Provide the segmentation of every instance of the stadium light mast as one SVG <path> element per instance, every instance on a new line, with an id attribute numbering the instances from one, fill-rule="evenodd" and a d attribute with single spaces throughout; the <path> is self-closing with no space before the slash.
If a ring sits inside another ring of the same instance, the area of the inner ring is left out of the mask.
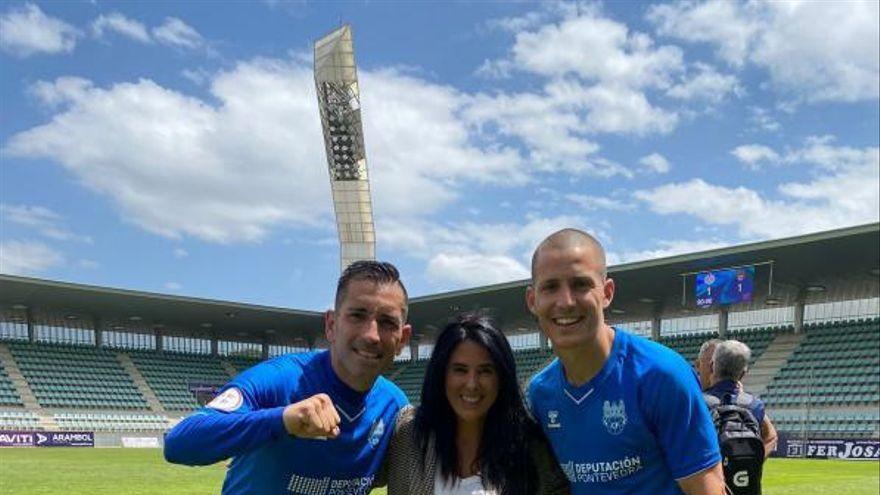
<path id="1" fill-rule="evenodd" d="M 358 84 L 351 26 L 346 24 L 316 42 L 314 48 L 314 71 L 316 87 L 340 245 L 340 261 L 342 270 L 356 260 L 375 259 L 375 232 L 372 213 L 371 195 L 364 144 Z"/>

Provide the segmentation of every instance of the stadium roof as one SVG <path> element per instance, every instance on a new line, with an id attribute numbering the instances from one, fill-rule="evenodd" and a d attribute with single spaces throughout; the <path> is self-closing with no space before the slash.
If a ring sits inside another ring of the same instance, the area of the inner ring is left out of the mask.
<path id="1" fill-rule="evenodd" d="M 718 308 L 696 309 L 693 300 L 693 273 L 711 269 L 756 264 L 754 302 L 730 307 L 731 312 L 766 308 L 772 265 L 772 296 L 781 307 L 799 302 L 832 301 L 854 298 L 853 287 L 874 298 L 879 294 L 878 271 L 880 264 L 880 223 L 867 225 L 670 257 L 609 266 L 609 275 L 615 279 L 617 289 L 610 317 L 615 322 L 644 321 L 660 316 L 669 317 L 717 313 Z M 322 313 L 316 312 L 100 287 L 0 274 L 0 306 L 7 308 L 22 305 L 38 311 L 71 312 L 87 317 L 93 315 L 105 321 L 121 321 L 129 331 L 134 326 L 150 329 L 160 325 L 166 335 L 213 336 L 224 340 L 259 341 L 283 345 L 303 345 L 320 340 L 323 335 Z M 528 279 L 512 282 L 413 298 L 410 302 L 410 319 L 416 335 L 429 342 L 450 316 L 460 311 L 483 310 L 495 316 L 506 332 L 533 331 L 535 325 L 523 301 Z M 825 287 L 823 292 L 809 292 L 808 287 Z M 134 316 L 138 325 L 130 324 Z M 687 299 L 682 306 L 683 292 Z"/>
<path id="2" fill-rule="evenodd" d="M 11 307 L 19 305 L 39 311 L 69 312 L 79 316 L 100 318 L 106 322 L 112 321 L 124 323 L 127 328 L 138 327 L 152 330 L 159 326 L 166 335 L 201 336 L 213 336 L 225 340 L 263 340 L 275 344 L 292 345 L 297 338 L 305 340 L 301 345 L 323 334 L 322 313 L 231 302 L 100 287 L 0 274 L 0 304 Z"/>
<path id="3" fill-rule="evenodd" d="M 693 299 L 693 273 L 706 270 L 763 263 L 756 268 L 754 303 L 730 307 L 731 311 L 766 308 L 772 265 L 772 297 L 778 305 L 791 305 L 800 300 L 819 298 L 823 301 L 839 300 L 854 296 L 839 289 L 843 280 L 850 287 L 854 280 L 862 281 L 866 291 L 876 296 L 879 290 L 877 270 L 880 263 L 880 222 L 855 227 L 681 255 L 610 266 L 607 270 L 616 283 L 616 292 L 610 317 L 614 321 L 646 321 L 660 315 L 667 317 L 717 313 L 718 309 L 702 310 L 696 308 Z M 524 303 L 524 295 L 529 279 L 415 298 L 411 302 L 411 322 L 416 331 L 428 339 L 455 311 L 486 310 L 497 318 L 508 333 L 521 329 L 534 329 L 535 325 Z M 827 289 L 819 295 L 811 295 L 806 287 L 820 287 Z M 687 301 L 682 305 L 683 292 Z"/>

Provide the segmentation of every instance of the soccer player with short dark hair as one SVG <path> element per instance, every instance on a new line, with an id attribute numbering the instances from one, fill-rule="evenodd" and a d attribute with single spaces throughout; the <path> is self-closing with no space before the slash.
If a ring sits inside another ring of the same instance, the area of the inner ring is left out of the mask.
<path id="1" fill-rule="evenodd" d="M 552 342 L 557 359 L 532 379 L 526 393 L 534 415 L 546 433 L 564 472 L 571 482 L 573 494 L 721 495 L 724 489 L 717 436 L 693 370 L 681 356 L 664 346 L 610 326 L 604 320 L 604 310 L 611 304 L 615 289 L 614 281 L 607 277 L 604 250 L 590 234 L 567 228 L 549 236 L 537 248 L 532 259 L 532 281 L 527 289 L 526 302 L 542 330 Z"/>
<path id="2" fill-rule="evenodd" d="M 406 323 L 407 295 L 396 268 L 387 262 L 358 261 L 349 266 L 339 279 L 334 309 L 325 313 L 325 335 L 331 347 L 326 351 L 287 354 L 259 364 L 235 377 L 208 405 L 182 421 L 166 435 L 164 455 L 169 462 L 192 465 L 205 465 L 232 458 L 223 487 L 223 494 L 280 494 L 368 493 L 390 440 L 398 411 L 408 402 L 401 389 L 380 375 L 409 341 L 411 327 Z"/>

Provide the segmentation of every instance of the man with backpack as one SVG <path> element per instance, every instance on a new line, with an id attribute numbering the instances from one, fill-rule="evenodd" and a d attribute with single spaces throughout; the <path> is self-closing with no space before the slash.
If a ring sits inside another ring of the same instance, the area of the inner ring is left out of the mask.
<path id="1" fill-rule="evenodd" d="M 764 402 L 743 390 L 740 382 L 748 370 L 751 351 L 744 343 L 734 340 L 727 340 L 716 345 L 711 364 L 712 372 L 711 386 L 704 392 L 705 397 L 718 433 L 726 485 L 733 495 L 761 495 L 761 479 L 764 461 L 775 448 L 777 440 L 776 430 L 766 413 Z"/>

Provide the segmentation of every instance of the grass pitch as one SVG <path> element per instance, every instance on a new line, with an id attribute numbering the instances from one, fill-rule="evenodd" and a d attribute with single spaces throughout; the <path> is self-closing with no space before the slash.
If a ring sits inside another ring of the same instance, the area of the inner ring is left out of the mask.
<path id="1" fill-rule="evenodd" d="M 54 495 L 62 493 L 68 495 L 151 495 L 155 494 L 188 495 L 218 493 L 225 475 L 225 463 L 196 468 L 166 464 L 159 449 L 34 448 L 30 449 L 0 449 L 0 494 Z M 880 463 L 873 461 L 848 461 L 781 459 L 771 459 L 765 467 L 764 495 L 880 495 Z M 385 490 L 375 490 L 372 495 L 385 495 Z"/>

